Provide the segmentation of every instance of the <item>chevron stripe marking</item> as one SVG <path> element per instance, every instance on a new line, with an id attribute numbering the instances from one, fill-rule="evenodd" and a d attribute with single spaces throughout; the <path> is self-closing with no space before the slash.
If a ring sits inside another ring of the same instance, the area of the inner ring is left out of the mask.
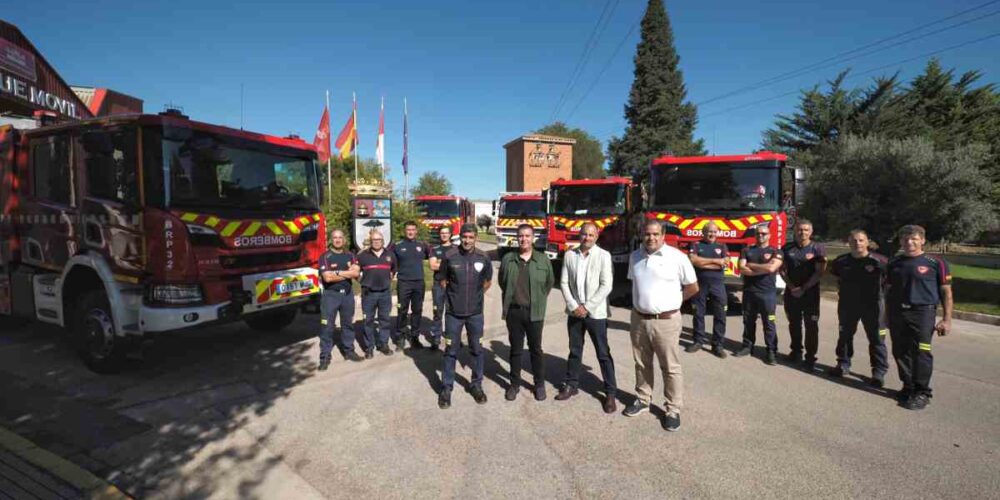
<path id="1" fill-rule="evenodd" d="M 234 221 L 235 222 L 229 222 L 224 228 L 220 234 L 224 237 L 229 237 L 233 235 L 242 223 Z"/>

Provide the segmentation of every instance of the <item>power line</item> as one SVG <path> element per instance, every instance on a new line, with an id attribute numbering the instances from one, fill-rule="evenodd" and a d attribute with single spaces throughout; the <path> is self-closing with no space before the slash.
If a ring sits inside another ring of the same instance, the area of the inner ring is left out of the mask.
<path id="1" fill-rule="evenodd" d="M 641 23 L 642 17 L 640 17 L 635 24 L 633 23 L 623 39 L 619 43 L 610 58 L 606 61 L 604 65 L 585 92 L 580 98 L 567 116 L 567 121 L 573 117 L 578 109 L 586 99 L 607 70 L 616 58 L 618 54 L 626 42 L 632 35 L 636 27 Z"/>
<path id="2" fill-rule="evenodd" d="M 999 14 L 999 10 L 982 16 L 950 25 L 944 28 L 904 40 L 890 45 L 849 57 L 845 57 L 865 50 L 938 24 L 1000 2 L 1000 0 L 992 0 L 985 3 L 957 13 L 881 39 L 857 48 L 846 51 L 819 61 L 745 86 L 709 99 L 696 103 L 700 106 L 758 89 L 788 78 L 797 76 L 855 59 L 869 55 L 930 36 Z"/>
<path id="3" fill-rule="evenodd" d="M 550 117 L 550 121 L 554 121 L 556 117 L 561 110 L 576 83 L 577 79 L 581 76 L 599 40 L 602 36 L 620 0 L 615 0 L 612 4 L 611 0 L 607 0 L 599 18 L 585 44 L 584 49 L 573 70 L 570 75 L 569 80 L 554 108 Z"/>
<path id="4" fill-rule="evenodd" d="M 1000 31 L 992 34 L 951 46 L 892 63 L 869 69 L 862 72 L 856 73 L 846 78 L 848 80 L 856 78 L 883 70 L 887 68 L 904 64 L 968 46 L 995 38 L 1000 37 Z M 767 98 L 762 99 L 702 115 L 700 118 L 706 118 L 728 113 L 732 111 L 755 106 L 764 103 L 780 99 L 792 95 L 800 93 L 802 89 L 797 89 Z"/>

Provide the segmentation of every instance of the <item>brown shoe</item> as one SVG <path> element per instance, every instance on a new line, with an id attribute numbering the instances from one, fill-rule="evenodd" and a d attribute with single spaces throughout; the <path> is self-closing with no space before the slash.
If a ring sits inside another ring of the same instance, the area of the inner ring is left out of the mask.
<path id="1" fill-rule="evenodd" d="M 616 400 L 615 396 L 611 395 L 607 395 L 604 400 L 603 405 L 603 409 L 606 414 L 611 414 L 617 412 L 617 407 Z"/>
<path id="2" fill-rule="evenodd" d="M 574 396 L 578 394 L 579 391 L 578 388 L 565 385 L 559 390 L 559 392 L 555 398 L 558 401 L 562 401 L 567 400 Z"/>

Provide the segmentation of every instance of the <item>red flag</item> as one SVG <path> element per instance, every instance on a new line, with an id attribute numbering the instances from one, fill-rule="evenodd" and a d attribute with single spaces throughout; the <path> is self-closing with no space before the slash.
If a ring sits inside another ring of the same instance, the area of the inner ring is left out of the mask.
<path id="1" fill-rule="evenodd" d="M 324 111 L 318 128 L 315 135 L 314 144 L 318 153 L 319 160 L 322 164 L 328 162 L 331 155 L 330 132 L 330 124 L 328 108 L 324 106 Z"/>
<path id="2" fill-rule="evenodd" d="M 338 154 L 340 158 L 347 158 L 354 153 L 357 142 L 356 117 L 356 104 L 348 120 L 338 137 L 334 145 L 339 152 Z"/>

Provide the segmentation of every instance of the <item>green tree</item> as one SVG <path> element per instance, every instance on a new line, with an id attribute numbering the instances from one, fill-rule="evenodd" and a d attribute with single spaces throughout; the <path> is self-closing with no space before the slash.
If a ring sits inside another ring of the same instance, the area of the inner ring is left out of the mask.
<path id="1" fill-rule="evenodd" d="M 641 37 L 634 60 L 635 64 L 634 79 L 624 113 L 627 123 L 623 137 L 613 137 L 608 144 L 609 171 L 614 174 L 630 174 L 641 178 L 646 175 L 650 161 L 665 151 L 680 155 L 697 155 L 704 154 L 703 140 L 694 140 L 693 134 L 697 121 L 697 110 L 694 104 L 686 101 L 686 89 L 679 66 L 679 57 L 675 49 L 670 22 L 661 0 L 649 0 L 646 12 L 641 24 Z"/>
<path id="2" fill-rule="evenodd" d="M 881 247 L 893 250 L 895 246 L 889 243 L 895 231 L 904 224 L 919 224 L 925 227 L 931 240 L 968 240 L 996 223 L 989 196 L 989 185 L 982 181 L 982 173 L 991 159 L 988 147 L 981 145 L 971 145 L 950 149 L 936 149 L 930 140 L 924 138 L 886 139 L 875 136 L 863 137 L 850 135 L 818 147 L 810 175 L 804 212 L 813 221 L 818 233 L 837 238 L 844 237 L 853 227 L 864 228 Z"/>
<path id="3" fill-rule="evenodd" d="M 443 175 L 436 171 L 430 171 L 421 175 L 418 180 L 416 185 L 411 189 L 412 196 L 439 195 L 447 195 L 451 194 L 453 188 L 451 182 Z"/>
<path id="4" fill-rule="evenodd" d="M 604 166 L 605 158 L 600 141 L 585 131 L 579 128 L 570 128 L 564 123 L 558 121 L 543 127 L 535 132 L 539 134 L 570 138 L 575 139 L 576 143 L 573 148 L 573 156 L 572 175 L 574 179 L 586 179 L 601 178 L 605 176 Z"/>

